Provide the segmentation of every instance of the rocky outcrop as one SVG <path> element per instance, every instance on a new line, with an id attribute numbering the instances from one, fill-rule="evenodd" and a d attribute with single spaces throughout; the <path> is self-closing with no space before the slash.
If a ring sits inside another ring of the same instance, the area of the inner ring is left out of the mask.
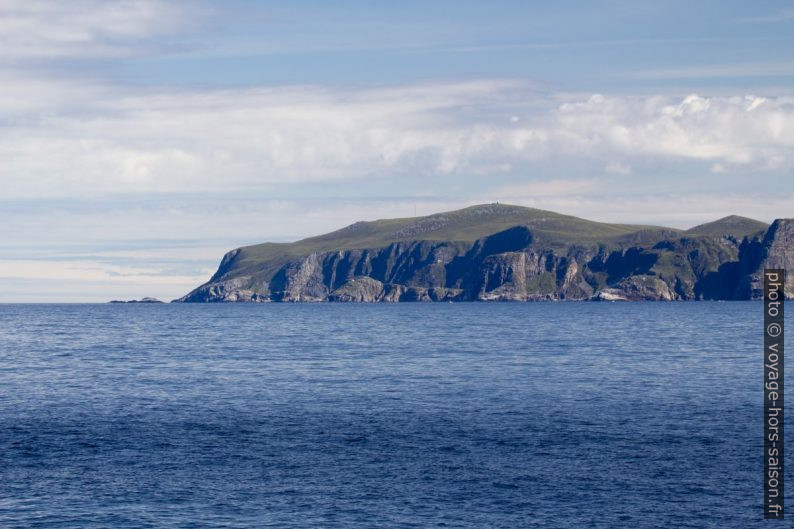
<path id="1" fill-rule="evenodd" d="M 597 299 L 605 300 L 605 294 L 609 293 L 621 299 L 630 301 L 647 300 L 651 300 L 670 301 L 682 298 L 675 293 L 665 281 L 656 276 L 644 275 L 640 276 L 632 276 L 622 280 L 616 284 L 614 288 L 605 289 L 599 292 Z"/>
<path id="2" fill-rule="evenodd" d="M 215 282 L 211 281 L 199 287 L 186 296 L 174 301 L 181 302 L 267 302 L 272 300 L 267 292 L 262 292 L 255 290 L 255 282 L 251 276 L 243 276 L 231 279 L 219 281 Z"/>
<path id="3" fill-rule="evenodd" d="M 363 276 L 351 279 L 328 295 L 328 301 L 343 302 L 389 302 L 412 301 L 453 301 L 462 299 L 460 289 L 449 289 L 441 287 L 429 288 L 383 283 L 370 277 Z"/>
<path id="4" fill-rule="evenodd" d="M 381 282 L 372 278 L 364 276 L 365 277 L 352 278 L 331 293 L 328 297 L 329 301 L 348 302 L 374 302 L 383 300 L 385 292 L 384 284 Z"/>
<path id="5" fill-rule="evenodd" d="M 129 303 L 135 304 L 139 303 L 148 304 L 159 304 L 163 302 L 158 299 L 151 297 L 145 297 L 138 300 L 113 300 L 108 303 L 120 304 Z"/>
<path id="6" fill-rule="evenodd" d="M 429 301 L 656 300 L 660 301 L 754 299 L 760 296 L 760 276 L 763 267 L 781 267 L 789 269 L 785 292 L 790 299 L 794 292 L 794 219 L 777 220 L 767 230 L 738 238 L 734 231 L 708 225 L 697 233 L 672 230 L 643 230 L 602 242 L 559 241 L 523 224 L 469 242 L 428 240 L 396 241 L 380 247 L 316 251 L 259 267 L 250 258 L 242 268 L 239 249 L 228 253 L 212 279 L 176 302 L 384 302 Z M 415 223 L 406 228 L 411 236 L 437 229 L 443 218 Z"/>

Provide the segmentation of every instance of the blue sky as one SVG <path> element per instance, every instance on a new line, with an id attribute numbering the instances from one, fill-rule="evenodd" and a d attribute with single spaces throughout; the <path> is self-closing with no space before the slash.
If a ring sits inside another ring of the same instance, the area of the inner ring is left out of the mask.
<path id="1" fill-rule="evenodd" d="M 225 251 L 244 244 L 291 240 L 335 229 L 358 220 L 431 213 L 496 200 L 549 209 L 598 220 L 688 226 L 734 213 L 766 220 L 794 216 L 794 8 L 790 2 L 276 2 L 254 1 L 205 2 L 150 0 L 56 2 L 8 0 L 0 4 L 0 254 L 0 301 L 101 301 L 150 295 L 171 300 L 209 277 Z"/>

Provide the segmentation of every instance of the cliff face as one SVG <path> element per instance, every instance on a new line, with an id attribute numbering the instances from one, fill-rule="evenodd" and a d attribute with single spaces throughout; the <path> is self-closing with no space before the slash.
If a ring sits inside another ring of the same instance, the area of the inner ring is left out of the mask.
<path id="1" fill-rule="evenodd" d="M 672 230 L 642 230 L 609 238 L 603 242 L 583 240 L 568 242 L 550 231 L 528 225 L 518 225 L 472 241 L 402 240 L 378 247 L 313 251 L 304 255 L 279 257 L 272 254 L 258 262 L 239 249 L 228 253 L 212 279 L 176 302 L 300 302 L 325 301 L 348 302 L 591 300 L 719 300 L 759 298 L 762 267 L 784 267 L 794 271 L 794 220 L 777 220 L 770 228 L 737 238 L 735 233 L 719 234 L 720 230 L 713 227 L 704 235 Z M 794 278 L 790 273 L 786 285 L 787 296 L 794 294 Z M 425 218 L 415 225 L 434 226 Z"/>
<path id="2" fill-rule="evenodd" d="M 748 278 L 749 285 L 749 293 L 745 291 L 741 293 L 755 299 L 761 299 L 763 295 L 763 268 L 782 268 L 786 270 L 786 278 L 784 290 L 787 299 L 794 299 L 794 219 L 778 219 L 770 226 L 763 239 L 754 249 L 754 257 L 757 264 L 753 269 Z"/>

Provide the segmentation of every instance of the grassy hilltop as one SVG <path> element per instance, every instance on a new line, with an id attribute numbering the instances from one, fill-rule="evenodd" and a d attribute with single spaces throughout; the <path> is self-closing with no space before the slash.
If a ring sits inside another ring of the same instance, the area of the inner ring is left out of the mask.
<path id="1" fill-rule="evenodd" d="M 358 222 L 336 231 L 290 243 L 266 243 L 242 247 L 227 253 L 212 278 L 179 301 L 251 301 L 400 300 L 549 299 L 736 299 L 749 295 L 751 281 L 745 277 L 756 269 L 762 252 L 760 246 L 769 226 L 763 222 L 739 216 L 730 216 L 685 230 L 660 226 L 602 223 L 540 209 L 493 203 L 425 216 Z"/>
<path id="2" fill-rule="evenodd" d="M 290 243 L 264 243 L 240 248 L 233 267 L 242 274 L 251 271 L 265 272 L 269 268 L 279 266 L 292 259 L 315 253 L 385 247 L 392 243 L 418 240 L 469 243 L 515 226 L 526 226 L 551 246 L 563 246 L 571 244 L 589 245 L 601 242 L 618 243 L 624 240 L 652 240 L 685 233 L 681 230 L 658 226 L 602 223 L 545 210 L 497 203 L 472 206 L 463 209 L 424 216 L 358 222 L 336 231 Z M 746 218 L 748 226 L 757 224 L 761 227 L 747 230 L 747 234 L 767 228 L 765 224 Z M 721 221 L 716 221 L 711 229 L 717 231 Z"/>

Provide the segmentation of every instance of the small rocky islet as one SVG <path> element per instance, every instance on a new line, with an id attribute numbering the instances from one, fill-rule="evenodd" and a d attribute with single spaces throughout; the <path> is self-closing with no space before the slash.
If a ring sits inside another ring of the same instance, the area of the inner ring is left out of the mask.
<path id="1" fill-rule="evenodd" d="M 117 304 L 135 304 L 139 303 L 148 304 L 159 304 L 164 302 L 156 298 L 150 297 L 144 297 L 138 300 L 134 299 L 130 300 L 112 300 L 108 303 Z"/>

